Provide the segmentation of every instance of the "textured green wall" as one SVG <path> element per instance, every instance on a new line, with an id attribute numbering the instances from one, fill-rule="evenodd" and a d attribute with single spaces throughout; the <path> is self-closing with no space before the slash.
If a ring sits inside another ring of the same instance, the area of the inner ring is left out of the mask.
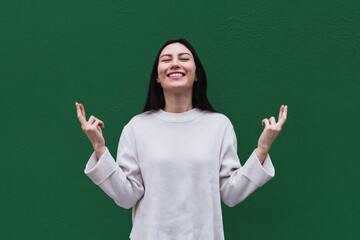
<path id="1" fill-rule="evenodd" d="M 145 98 L 150 73 L 155 55 L 162 44 L 169 39 L 184 37 L 194 45 L 206 69 L 209 82 L 209 98 L 215 108 L 230 118 L 237 134 L 239 156 L 243 164 L 254 148 L 262 130 L 261 120 L 272 115 L 277 116 L 281 103 L 289 106 L 288 120 L 270 152 L 276 171 L 276 177 L 235 208 L 224 207 L 224 225 L 226 239 L 285 239 L 360 239 L 359 182 L 359 138 L 360 16 L 360 2 L 347 0 L 327 1 L 178 1 L 82 0 L 76 1 L 50 0 L 2 0 L 0 6 L 0 80 L 1 128 L 0 150 L 2 155 L 0 170 L 0 231 L 1 239 L 127 239 L 131 228 L 131 211 L 120 208 L 82 172 L 92 151 L 90 143 L 81 129 L 76 116 L 75 101 L 85 104 L 87 116 L 95 115 L 105 122 L 104 134 L 106 143 L 114 157 L 122 127 L 136 114 L 141 111 Z"/>

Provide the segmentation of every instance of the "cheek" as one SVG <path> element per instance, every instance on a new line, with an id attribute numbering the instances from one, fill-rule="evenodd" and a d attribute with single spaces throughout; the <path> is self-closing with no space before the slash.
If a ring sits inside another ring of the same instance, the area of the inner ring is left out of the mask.
<path id="1" fill-rule="evenodd" d="M 193 72 L 194 74 L 196 71 L 196 67 L 194 63 L 187 65 L 187 68 L 189 72 Z"/>
<path id="2" fill-rule="evenodd" d="M 158 71 L 158 75 L 163 75 L 161 76 L 165 75 L 166 71 L 166 68 L 165 68 L 160 65 L 159 65 L 157 69 Z"/>
<path id="3" fill-rule="evenodd" d="M 196 68 L 192 66 L 188 68 L 188 71 L 191 75 L 195 76 L 196 74 Z"/>

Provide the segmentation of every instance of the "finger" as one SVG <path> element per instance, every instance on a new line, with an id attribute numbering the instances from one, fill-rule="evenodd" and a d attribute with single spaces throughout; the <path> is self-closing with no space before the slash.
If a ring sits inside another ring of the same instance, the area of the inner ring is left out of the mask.
<path id="1" fill-rule="evenodd" d="M 77 116 L 81 124 L 85 124 L 86 123 L 86 119 L 83 117 L 81 112 L 80 105 L 77 103 L 76 102 Z"/>
<path id="2" fill-rule="evenodd" d="M 97 127 L 99 125 L 100 121 L 99 119 L 96 119 L 94 123 L 91 124 L 92 127 Z"/>
<path id="3" fill-rule="evenodd" d="M 266 125 L 265 126 L 265 127 L 269 127 L 270 126 L 269 121 L 268 119 L 263 119 L 262 122 L 262 126 Z"/>
<path id="4" fill-rule="evenodd" d="M 86 120 L 85 110 L 83 105 L 81 104 L 79 104 L 80 106 L 81 113 L 84 119 Z"/>
<path id="5" fill-rule="evenodd" d="M 96 119 L 100 122 L 98 124 L 99 126 L 104 128 L 104 124 L 103 121 L 102 121 L 98 119 Z"/>
<path id="6" fill-rule="evenodd" d="M 95 124 L 95 122 L 99 121 L 99 124 L 98 122 L 99 126 L 105 127 L 104 126 L 103 120 L 102 122 L 100 119 L 99 119 L 91 115 L 91 117 L 90 117 L 88 122 L 91 126 Z"/>
<path id="7" fill-rule="evenodd" d="M 282 127 L 283 125 L 287 119 L 287 105 L 284 106 L 284 111 L 281 118 L 280 118 L 278 122 L 278 126 Z"/>
<path id="8" fill-rule="evenodd" d="M 85 125 L 85 131 L 90 131 L 93 127 L 94 122 L 98 119 L 96 118 L 92 115 L 91 115 Z"/>
<path id="9" fill-rule="evenodd" d="M 97 118 L 92 115 L 91 115 L 88 121 L 88 124 L 92 125 L 96 120 L 99 120 Z"/>
<path id="10" fill-rule="evenodd" d="M 283 114 L 284 110 L 284 105 L 281 105 L 279 113 L 278 122 L 280 120 Z"/>
<path id="11" fill-rule="evenodd" d="M 92 127 L 96 127 L 97 129 L 101 131 L 100 126 L 103 126 L 103 122 L 101 120 L 97 119 L 96 120 L 92 125 Z"/>
<path id="12" fill-rule="evenodd" d="M 270 121 L 270 125 L 274 127 L 275 127 L 276 123 L 275 118 L 273 116 L 268 120 Z"/>

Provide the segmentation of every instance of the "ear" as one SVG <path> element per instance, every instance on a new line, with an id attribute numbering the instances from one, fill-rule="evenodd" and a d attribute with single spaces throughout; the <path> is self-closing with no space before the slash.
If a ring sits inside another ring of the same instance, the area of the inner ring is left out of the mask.
<path id="1" fill-rule="evenodd" d="M 198 81 L 198 78 L 196 74 L 194 81 Z"/>

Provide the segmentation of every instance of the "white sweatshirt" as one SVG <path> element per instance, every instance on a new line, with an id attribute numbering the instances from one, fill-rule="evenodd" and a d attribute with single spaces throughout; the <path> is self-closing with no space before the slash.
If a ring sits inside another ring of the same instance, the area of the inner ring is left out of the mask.
<path id="1" fill-rule="evenodd" d="M 237 153 L 237 141 L 233 126 L 230 121 L 225 115 L 195 108 L 183 113 L 171 113 L 160 110 L 150 114 L 144 113 L 134 116 L 123 129 L 119 142 L 116 163 L 107 148 L 105 152 L 98 161 L 94 152 L 91 156 L 85 168 L 85 174 L 96 184 L 101 188 L 120 206 L 124 208 L 133 208 L 132 216 L 133 226 L 130 236 L 132 240 L 224 240 L 221 205 L 221 200 L 230 207 L 234 206 L 243 200 L 257 188 L 263 185 L 274 176 L 274 168 L 268 154 L 262 166 L 257 158 L 254 150 L 245 164 L 241 167 Z"/>

